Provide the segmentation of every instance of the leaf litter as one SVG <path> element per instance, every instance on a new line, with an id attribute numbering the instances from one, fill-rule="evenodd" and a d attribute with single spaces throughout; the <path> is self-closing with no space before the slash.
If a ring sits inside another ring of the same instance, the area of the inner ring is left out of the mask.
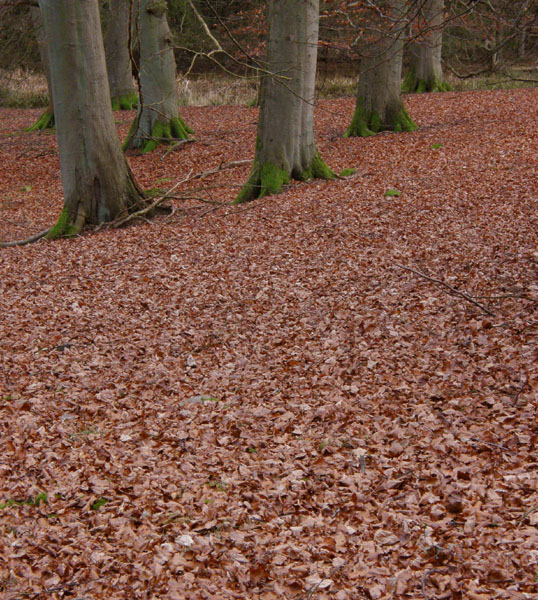
<path id="1" fill-rule="evenodd" d="M 197 141 L 174 152 L 128 158 L 143 188 L 172 185 L 192 174 L 213 171 L 175 191 L 173 214 L 118 230 L 104 230 L 81 238 L 0 250 L 0 592 L 3 598 L 172 598 L 453 599 L 536 599 L 538 592 L 537 328 L 538 324 L 538 90 L 412 95 L 405 100 L 419 131 L 354 139 L 341 139 L 353 110 L 353 99 L 322 101 L 316 112 L 317 148 L 334 170 L 358 169 L 352 176 L 330 182 L 292 183 L 283 194 L 238 207 L 206 202 L 229 203 L 247 177 L 256 134 L 256 109 L 238 107 L 184 108 L 181 113 L 195 129 Z M 54 135 L 20 133 L 38 116 L 35 110 L 0 111 L 0 240 L 21 238 L 52 225 L 62 206 L 62 190 Z M 132 114 L 116 113 L 120 135 L 125 136 Z M 400 196 L 386 197 L 386 189 L 398 189 Z"/>

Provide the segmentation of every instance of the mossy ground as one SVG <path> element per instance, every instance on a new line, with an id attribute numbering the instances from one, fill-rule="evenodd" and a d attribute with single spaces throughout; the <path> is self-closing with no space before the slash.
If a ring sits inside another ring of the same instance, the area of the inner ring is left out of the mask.
<path id="1" fill-rule="evenodd" d="M 25 129 L 26 132 L 30 132 L 41 131 L 55 128 L 55 118 L 53 110 L 49 108 L 36 120 L 36 122 L 29 127 Z"/>

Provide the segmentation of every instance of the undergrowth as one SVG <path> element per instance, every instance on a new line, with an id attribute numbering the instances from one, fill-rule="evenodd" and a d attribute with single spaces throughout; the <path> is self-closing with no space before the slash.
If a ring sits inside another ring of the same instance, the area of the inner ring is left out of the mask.
<path id="1" fill-rule="evenodd" d="M 187 76 L 180 74 L 177 79 L 177 88 L 180 106 L 255 105 L 258 89 L 258 81 L 256 77 L 244 78 L 234 77 L 217 73 L 208 73 L 200 75 Z M 44 75 L 18 69 L 13 71 L 0 71 L 0 106 L 11 108 L 34 108 L 45 107 L 49 104 L 47 85 Z M 445 79 L 451 86 L 454 91 L 466 91 L 496 89 L 505 89 L 536 86 L 538 82 L 538 69 L 518 68 L 507 69 L 494 73 L 485 73 L 475 77 L 462 79 L 446 70 Z M 330 76 L 325 73 L 318 77 L 316 88 L 316 97 L 324 99 L 355 96 L 358 78 L 335 74 Z"/>

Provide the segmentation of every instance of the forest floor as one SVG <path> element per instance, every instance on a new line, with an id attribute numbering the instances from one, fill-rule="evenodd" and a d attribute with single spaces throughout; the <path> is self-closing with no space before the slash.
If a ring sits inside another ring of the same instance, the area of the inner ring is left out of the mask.
<path id="1" fill-rule="evenodd" d="M 7 600 L 76 598 L 97 599 L 441 599 L 538 599 L 538 89 L 409 96 L 405 102 L 419 130 L 355 140 L 341 138 L 353 112 L 353 99 L 322 101 L 316 113 L 318 150 L 335 171 L 354 166 L 357 174 L 342 179 L 291 184 L 283 194 L 238 207 L 227 206 L 248 176 L 249 164 L 228 165 L 253 158 L 257 109 L 234 106 L 184 108 L 181 113 L 196 131 L 197 142 L 128 159 L 143 188 L 170 187 L 190 176 L 175 189 L 174 213 L 121 229 L 94 231 L 79 238 L 0 249 L 0 597 Z M 62 209 L 62 192 L 55 135 L 22 133 L 41 111 L 4 109 L 0 111 L 0 241 L 26 237 L 53 224 Z M 125 136 L 134 113 L 115 113 L 121 138 Z"/>

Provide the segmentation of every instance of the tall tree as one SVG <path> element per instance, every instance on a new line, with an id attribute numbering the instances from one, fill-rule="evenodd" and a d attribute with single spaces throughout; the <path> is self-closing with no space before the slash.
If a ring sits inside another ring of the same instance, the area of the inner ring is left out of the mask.
<path id="1" fill-rule="evenodd" d="M 319 0 L 270 0 L 268 8 L 269 34 L 267 48 L 267 71 L 262 81 L 258 133 L 254 164 L 249 178 L 234 202 L 239 203 L 270 194 L 278 193 L 291 178 L 305 180 L 315 177 L 329 179 L 335 176 L 318 154 L 314 140 L 314 101 L 319 19 Z"/>
<path id="2" fill-rule="evenodd" d="M 444 17 L 444 0 L 425 0 L 419 14 L 417 37 L 416 41 L 410 45 L 410 67 L 402 86 L 402 90 L 406 93 L 444 91 L 450 90 L 450 85 L 444 81 L 441 61 L 442 55 L 442 48 Z"/>
<path id="3" fill-rule="evenodd" d="M 97 224 L 113 220 L 138 208 L 144 200 L 121 151 L 115 128 L 107 79 L 103 42 L 101 33 L 98 0 L 39 0 L 49 52 L 51 78 L 64 194 L 64 208 L 58 221 L 48 234 L 49 238 L 77 235 L 86 224 Z"/>
<path id="4" fill-rule="evenodd" d="M 124 149 L 138 148 L 144 153 L 154 150 L 160 143 L 176 139 L 187 139 L 192 131 L 179 115 L 176 85 L 176 66 L 173 50 L 172 37 L 166 17 L 167 3 L 163 0 L 138 0 L 135 4 L 135 27 L 138 33 L 140 52 L 140 101 L 137 115 L 127 139 L 124 144 Z"/>
<path id="5" fill-rule="evenodd" d="M 31 7 L 30 11 L 32 23 L 34 29 L 42 66 L 47 80 L 49 96 L 49 105 L 46 111 L 29 127 L 24 131 L 31 132 L 54 128 L 55 123 L 52 93 L 50 70 L 48 51 L 41 14 L 39 7 Z"/>
<path id="6" fill-rule="evenodd" d="M 387 0 L 382 6 L 377 19 L 376 38 L 365 50 L 361 63 L 355 112 L 346 136 L 368 136 L 384 130 L 399 131 L 413 131 L 416 126 L 407 112 L 401 99 L 401 77 L 403 50 L 402 32 L 405 26 L 405 17 L 404 0 Z"/>
<path id="7" fill-rule="evenodd" d="M 130 40 L 129 26 L 130 22 L 130 12 L 131 4 L 130 0 L 109 0 L 109 8 L 107 18 L 107 24 L 104 37 L 104 43 L 108 78 L 113 110 L 128 110 L 138 107 L 138 98 L 133 81 L 129 44 Z"/>

